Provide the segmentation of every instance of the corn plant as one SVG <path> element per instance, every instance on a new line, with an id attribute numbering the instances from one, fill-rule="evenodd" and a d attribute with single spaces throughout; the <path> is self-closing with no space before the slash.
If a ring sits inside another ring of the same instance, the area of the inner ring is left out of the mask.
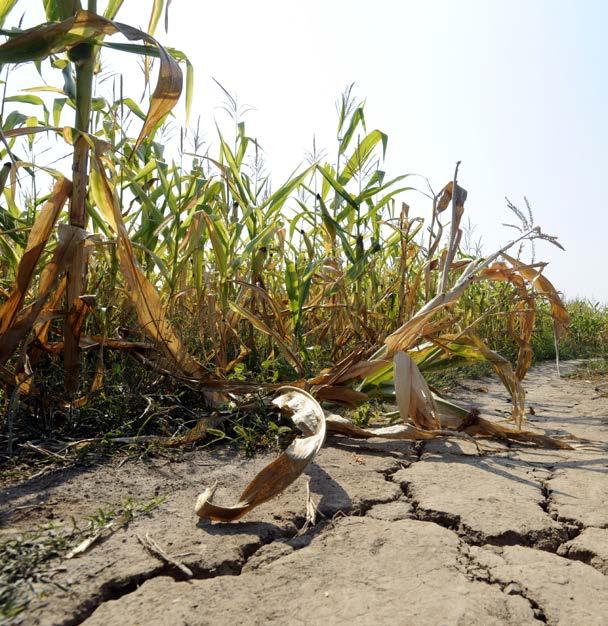
<path id="1" fill-rule="evenodd" d="M 97 14 L 97 0 L 89 0 L 85 11 L 78 0 L 68 2 L 45 0 L 43 4 L 48 22 L 30 29 L 5 31 L 9 38 L 0 48 L 0 63 L 49 62 L 61 68 L 66 78 L 65 101 L 56 102 L 56 113 L 67 100 L 75 110 L 74 126 L 61 129 L 45 125 L 14 128 L 4 131 L 4 139 L 21 135 L 43 132 L 58 132 L 73 146 L 72 181 L 56 174 L 57 183 L 30 232 L 23 256 L 16 271 L 17 280 L 0 313 L 3 348 L 0 362 L 5 363 L 36 322 L 46 302 L 58 298 L 57 292 L 65 292 L 66 312 L 63 329 L 63 348 L 66 391 L 71 394 L 77 391 L 81 328 L 91 302 L 82 298 L 87 264 L 87 226 L 89 219 L 87 203 L 94 194 L 107 222 L 118 237 L 118 257 L 142 322 L 154 327 L 153 334 L 162 335 L 168 351 L 175 359 L 182 360 L 183 350 L 162 313 L 154 289 L 138 268 L 106 169 L 112 170 L 112 158 L 107 154 L 114 147 L 90 132 L 94 72 L 107 36 L 119 33 L 131 41 L 142 40 L 146 45 L 121 44 L 120 49 L 129 52 L 156 54 L 160 61 L 158 80 L 139 134 L 131 148 L 133 154 L 140 149 L 145 139 L 177 102 L 182 88 L 182 74 L 178 61 L 149 34 L 114 20 L 122 2 L 109 2 L 104 15 Z M 47 264 L 41 277 L 38 296 L 30 313 L 25 315 L 21 309 L 38 261 L 65 202 L 69 202 L 69 224 L 59 230 L 59 240 L 51 262 Z M 149 31 L 154 30 L 163 2 L 154 2 Z M 5 19 L 8 12 L 20 3 L 3 3 L 1 19 Z M 89 180 L 91 162 L 95 179 L 92 185 Z M 186 366 L 197 369 L 190 361 Z M 13 167 L 19 166 L 13 158 Z"/>
<path id="2" fill-rule="evenodd" d="M 261 143 L 250 135 L 236 98 L 223 89 L 231 122 L 210 145 L 201 141 L 198 128 L 179 130 L 179 146 L 168 150 L 168 115 L 182 93 L 181 64 L 191 68 L 182 52 L 162 47 L 152 36 L 165 3 L 155 1 L 147 34 L 114 20 L 122 2 L 110 2 L 101 16 L 94 1 L 84 10 L 79 2 L 44 2 L 48 23 L 30 29 L 2 31 L 9 38 L 0 48 L 2 64 L 33 62 L 61 75 L 63 86 L 50 104 L 39 93 L 6 97 L 3 104 L 36 107 L 35 117 L 13 111 L 3 118 L 4 154 L 12 161 L 0 171 L 6 210 L 0 211 L 3 252 L 0 333 L 1 383 L 12 394 L 30 398 L 36 395 L 36 367 L 42 356 L 63 356 L 65 387 L 71 406 L 84 406 L 103 386 L 104 350 L 126 351 L 140 366 L 200 390 L 209 402 L 225 402 L 227 391 L 244 393 L 288 380 L 306 388 L 318 399 L 357 405 L 376 395 L 395 397 L 394 355 L 406 353 L 410 376 L 479 361 L 491 363 L 513 397 L 513 420 L 521 426 L 524 408 L 523 379 L 532 359 L 531 345 L 538 296 L 548 300 L 556 337 L 563 332 L 568 317 L 558 294 L 542 273 L 543 264 L 524 262 L 517 251 L 519 243 L 548 238 L 525 215 L 517 239 L 489 256 L 460 247 L 466 192 L 458 183 L 458 172 L 436 193 L 425 179 L 407 174 L 389 178 L 384 170 L 388 138 L 381 130 L 368 128 L 364 105 L 349 87 L 339 100 L 335 155 L 329 158 L 315 148 L 308 163 L 276 186 L 264 171 Z M 148 104 L 143 105 L 126 93 L 119 75 L 95 87 L 105 48 L 143 56 L 143 76 L 151 76 L 153 61 L 160 73 Z M 71 179 L 40 163 L 36 141 L 50 133 L 67 143 L 71 152 Z M 493 333 L 508 337 L 515 354 L 515 367 L 483 341 Z M 98 350 L 89 390 L 81 379 L 82 350 Z M 416 429 L 436 429 L 439 423 L 431 410 L 411 410 Z M 405 198 L 426 207 L 430 219 L 413 217 Z M 51 193 L 41 193 L 43 174 L 54 181 Z M 114 32 L 126 36 L 130 43 L 108 41 Z M 21 188 L 19 175 L 29 176 L 30 191 Z M 68 223 L 60 222 L 64 204 L 68 204 Z"/>

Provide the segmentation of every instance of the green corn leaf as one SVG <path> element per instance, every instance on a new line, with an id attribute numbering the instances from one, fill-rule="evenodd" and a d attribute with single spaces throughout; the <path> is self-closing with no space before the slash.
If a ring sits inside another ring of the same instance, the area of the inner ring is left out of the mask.
<path id="1" fill-rule="evenodd" d="M 186 58 L 186 78 L 185 101 L 186 125 L 190 124 L 189 123 L 191 113 L 194 84 L 194 69 L 190 61 Z"/>
<path id="2" fill-rule="evenodd" d="M 150 17 L 147 31 L 150 35 L 154 35 L 164 7 L 164 0 L 154 0 Z"/>
<path id="3" fill-rule="evenodd" d="M 79 43 L 100 43 L 105 36 L 120 33 L 130 40 L 142 40 L 156 49 L 160 57 L 160 65 L 158 79 L 143 126 L 133 148 L 134 153 L 143 141 L 172 109 L 181 95 L 183 78 L 181 70 L 175 58 L 151 36 L 140 30 L 118 22 L 114 22 L 96 14 L 85 11 L 79 11 L 76 15 L 61 22 L 41 25 L 28 30 L 0 45 L 0 63 L 16 63 L 41 60 L 52 54 L 73 50 Z M 50 1 L 47 6 L 53 10 L 57 7 Z"/>
<path id="4" fill-rule="evenodd" d="M 362 203 L 385 190 L 391 188 L 398 182 L 412 176 L 409 174 L 404 174 L 396 177 L 383 184 L 374 185 L 374 175 L 370 180 L 363 191 L 354 199 L 358 203 Z M 408 190 L 413 188 L 405 187 L 400 190 Z"/>
<path id="5" fill-rule="evenodd" d="M 123 98 L 122 102 L 129 110 L 142 120 L 145 120 L 145 113 L 141 109 L 137 103 L 131 98 Z"/>
<path id="6" fill-rule="evenodd" d="M 9 14 L 16 4 L 18 0 L 0 0 L 0 29 L 4 25 L 5 21 Z"/>
<path id="7" fill-rule="evenodd" d="M 82 9 L 80 0 L 43 0 L 46 17 L 49 22 L 62 21 L 74 15 L 78 11 Z"/>
<path id="8" fill-rule="evenodd" d="M 215 256 L 218 267 L 222 278 L 227 278 L 228 262 L 228 236 L 225 228 L 219 219 L 215 220 L 205 212 L 201 212 L 204 219 Z"/>
<path id="9" fill-rule="evenodd" d="M 318 171 L 319 170 L 323 177 L 339 196 L 341 196 L 353 209 L 358 210 L 359 206 L 353 196 L 345 189 L 344 184 L 335 178 L 330 170 L 324 166 L 317 166 Z"/>
<path id="10" fill-rule="evenodd" d="M 378 130 L 373 130 L 359 143 L 348 161 L 339 176 L 338 181 L 341 185 L 345 185 L 352 179 L 355 174 L 361 172 L 377 145 L 381 143 L 382 149 L 382 155 L 384 156 L 386 149 L 388 139 L 387 135 Z"/>
<path id="11" fill-rule="evenodd" d="M 109 0 L 105 11 L 104 12 L 104 16 L 106 19 L 113 20 L 123 4 L 124 0 Z"/>
<path id="12" fill-rule="evenodd" d="M 65 104 L 69 100 L 66 98 L 55 98 L 53 101 L 53 126 L 59 126 L 61 121 L 61 113 Z"/>
<path id="13" fill-rule="evenodd" d="M 348 127 L 341 140 L 339 148 L 340 155 L 345 153 L 353 137 L 356 130 L 360 124 L 365 131 L 365 123 L 364 110 L 362 106 L 356 108 L 351 117 Z"/>
<path id="14" fill-rule="evenodd" d="M 260 208 L 268 210 L 273 213 L 280 211 L 280 210 L 294 190 L 298 188 L 310 174 L 314 170 L 314 166 L 311 166 L 299 175 L 295 176 L 292 175 L 277 191 L 271 194 L 266 201 L 262 204 Z"/>
<path id="15" fill-rule="evenodd" d="M 27 116 L 22 113 L 18 111 L 12 111 L 3 121 L 2 128 L 6 131 L 22 125 L 26 122 Z"/>
<path id="16" fill-rule="evenodd" d="M 300 283 L 296 267 L 293 261 L 289 260 L 286 260 L 285 269 L 285 285 L 288 297 L 291 313 L 296 319 L 298 312 L 300 297 Z"/>

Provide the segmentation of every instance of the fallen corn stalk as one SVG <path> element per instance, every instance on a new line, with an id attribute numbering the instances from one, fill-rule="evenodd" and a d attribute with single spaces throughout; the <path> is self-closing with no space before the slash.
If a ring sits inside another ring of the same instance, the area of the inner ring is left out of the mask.
<path id="1" fill-rule="evenodd" d="M 292 412 L 291 419 L 305 436 L 294 440 L 280 456 L 258 473 L 246 487 L 235 504 L 227 506 L 215 504 L 213 500 L 217 485 L 208 488 L 198 496 L 195 506 L 195 512 L 200 518 L 224 522 L 236 521 L 257 506 L 277 496 L 299 476 L 313 460 L 323 445 L 326 433 L 341 435 L 361 439 L 376 438 L 402 440 L 429 440 L 439 438 L 453 437 L 471 440 L 478 446 L 475 436 L 488 437 L 504 441 L 513 441 L 556 449 L 572 449 L 567 443 L 534 432 L 511 429 L 481 418 L 476 410 L 469 411 L 452 403 L 433 397 L 425 382 L 419 383 L 415 374 L 418 370 L 415 364 L 403 353 L 398 353 L 395 360 L 403 374 L 407 365 L 409 376 L 402 376 L 401 391 L 402 401 L 400 408 L 402 417 L 406 423 L 410 415 L 411 398 L 420 395 L 427 398 L 428 406 L 433 406 L 437 427 L 432 429 L 425 429 L 405 423 L 391 426 L 365 429 L 357 426 L 345 417 L 324 412 L 316 400 L 304 390 L 293 387 L 282 387 L 284 393 L 272 401 L 274 405 Z"/>
<path id="2" fill-rule="evenodd" d="M 422 430 L 408 424 L 400 424 L 384 427 L 361 428 L 348 419 L 334 414 L 326 414 L 327 433 L 342 435 L 356 439 L 370 439 L 375 438 L 397 440 L 409 440 L 413 441 L 452 437 L 470 439 L 474 437 L 490 438 L 502 441 L 510 441 L 518 443 L 528 443 L 542 448 L 555 449 L 573 449 L 570 445 L 562 441 L 533 431 L 517 430 L 499 424 L 481 417 L 476 410 L 468 411 L 463 408 L 451 405 L 457 409 L 457 413 L 439 411 L 440 421 L 440 428 L 433 430 Z"/>

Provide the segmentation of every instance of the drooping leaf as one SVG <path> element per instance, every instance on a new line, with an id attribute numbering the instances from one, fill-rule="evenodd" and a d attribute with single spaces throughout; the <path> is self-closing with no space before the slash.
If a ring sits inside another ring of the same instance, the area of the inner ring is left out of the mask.
<path id="1" fill-rule="evenodd" d="M 404 351 L 397 351 L 393 357 L 394 371 L 395 391 L 397 403 L 402 419 L 406 423 L 410 418 L 417 428 L 431 430 L 439 428 L 437 413 L 432 394 L 427 384 L 415 363 Z"/>
<path id="2" fill-rule="evenodd" d="M 45 266 L 41 275 L 37 298 L 33 303 L 21 310 L 12 323 L 0 336 L 0 364 L 4 364 L 12 355 L 31 330 L 38 319 L 43 307 L 53 291 L 59 279 L 70 263 L 75 249 L 86 239 L 86 232 L 82 229 L 64 224 L 60 224 L 58 228 L 58 242 L 51 260 Z"/>
<path id="3" fill-rule="evenodd" d="M 74 16 L 59 22 L 34 27 L 0 45 L 0 63 L 17 63 L 44 59 L 50 55 L 70 50 L 83 43 L 100 43 L 104 36 L 120 33 L 130 40 L 141 40 L 157 49 L 160 60 L 159 75 L 151 100 L 146 119 L 134 146 L 135 152 L 144 139 L 173 108 L 181 95 L 182 85 L 182 72 L 176 60 L 150 35 L 138 29 L 87 11 L 80 10 Z"/>
<path id="4" fill-rule="evenodd" d="M 205 374 L 203 368 L 188 353 L 168 320 L 166 311 L 155 288 L 142 272 L 135 257 L 114 190 L 105 173 L 103 163 L 98 156 L 92 160 L 91 189 L 94 200 L 118 238 L 117 252 L 121 270 L 128 287 L 127 293 L 134 306 L 141 326 L 146 333 L 162 347 L 180 371 L 189 376 L 203 378 Z"/>
<path id="5" fill-rule="evenodd" d="M 554 321 L 556 333 L 559 338 L 567 327 L 569 322 L 569 316 L 565 306 L 557 291 L 551 282 L 539 271 L 524 264 L 505 253 L 501 254 L 508 262 L 512 264 L 516 271 L 524 277 L 532 286 L 537 293 L 549 300 Z"/>
<path id="6" fill-rule="evenodd" d="M 461 334 L 455 341 L 443 343 L 436 340 L 446 350 L 466 355 L 468 359 L 489 362 L 510 394 L 512 402 L 512 420 L 520 429 L 525 417 L 525 392 L 520 380 L 516 377 L 510 362 L 499 354 L 491 349 L 477 336 L 470 332 Z"/>
<path id="7" fill-rule="evenodd" d="M 71 191 L 72 183 L 63 177 L 55 184 L 51 196 L 40 212 L 31 229 L 25 250 L 19 262 L 14 285 L 7 300 L 0 307 L 0 335 L 6 332 L 12 325 L 23 303 L 33 277 L 37 264 L 51 234 L 60 213 Z"/>

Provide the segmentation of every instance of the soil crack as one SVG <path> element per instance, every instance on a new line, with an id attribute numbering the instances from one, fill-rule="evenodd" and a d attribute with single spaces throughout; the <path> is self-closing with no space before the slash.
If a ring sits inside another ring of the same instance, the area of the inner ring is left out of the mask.
<path id="1" fill-rule="evenodd" d="M 299 516 L 292 518 L 294 529 L 275 535 L 260 536 L 258 541 L 252 542 L 241 547 L 239 559 L 223 561 L 218 567 L 212 568 L 202 567 L 189 561 L 188 566 L 193 574 L 192 578 L 185 576 L 177 567 L 165 563 L 149 570 L 121 579 L 114 579 L 103 584 L 99 590 L 99 594 L 88 598 L 73 615 L 61 622 L 61 626 L 79 626 L 104 603 L 120 599 L 136 591 L 143 584 L 156 578 L 165 576 L 172 578 L 176 583 L 188 580 L 206 580 L 223 576 L 239 576 L 262 564 L 267 565 L 291 553 L 309 545 L 313 538 L 333 527 L 336 520 L 345 517 L 364 516 L 367 511 L 375 505 L 390 502 L 384 499 L 365 501 L 347 513 L 341 511 L 335 514 L 331 520 L 321 520 L 302 534 L 295 526 L 304 520 Z M 261 552 L 275 544 L 281 544 L 287 548 L 285 551 L 278 550 L 275 554 L 264 555 L 259 563 L 248 569 L 247 565 L 252 563 Z"/>
<path id="2" fill-rule="evenodd" d="M 407 502 L 411 504 L 413 512 L 412 518 L 437 524 L 456 533 L 462 541 L 468 544 L 477 546 L 490 545 L 498 546 L 519 545 L 555 553 L 564 542 L 569 540 L 572 530 L 563 526 L 559 529 L 536 530 L 525 533 L 518 532 L 514 530 L 508 530 L 494 536 L 489 536 L 482 532 L 474 530 L 464 523 L 459 515 L 454 513 L 422 507 L 413 494 L 409 483 L 401 481 L 401 488 L 406 498 Z"/>
<path id="3" fill-rule="evenodd" d="M 531 597 L 529 590 L 516 581 L 510 581 L 506 582 L 493 576 L 490 569 L 478 561 L 471 552 L 469 546 L 465 543 L 461 541 L 458 548 L 458 556 L 456 568 L 471 581 L 481 582 L 488 585 L 497 586 L 505 595 L 516 595 L 521 597 L 528 602 L 536 620 L 541 623 L 547 623 L 548 621 L 545 611 L 536 599 Z"/>
<path id="4" fill-rule="evenodd" d="M 170 577 L 177 582 L 189 580 L 204 580 L 224 576 L 239 576 L 248 562 L 264 547 L 275 542 L 286 541 L 299 538 L 295 529 L 293 532 L 287 531 L 279 535 L 260 536 L 258 540 L 240 547 L 240 558 L 222 561 L 219 566 L 212 568 L 204 567 L 189 561 L 188 566 L 193 573 L 193 577 L 187 577 L 176 567 L 166 563 L 145 571 L 123 578 L 116 578 L 102 584 L 97 595 L 88 597 L 73 615 L 61 622 L 61 626 L 76 626 L 83 623 L 98 607 L 107 602 L 120 599 L 134 592 L 146 582 L 159 577 Z"/>

